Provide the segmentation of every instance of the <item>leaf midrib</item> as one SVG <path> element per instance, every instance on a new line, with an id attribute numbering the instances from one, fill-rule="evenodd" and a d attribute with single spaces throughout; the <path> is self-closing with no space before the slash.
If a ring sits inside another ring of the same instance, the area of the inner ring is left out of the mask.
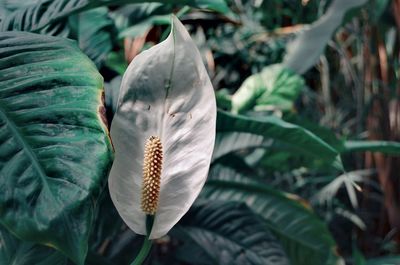
<path id="1" fill-rule="evenodd" d="M 257 256 L 260 256 L 256 252 L 247 246 L 245 246 L 239 242 L 218 232 L 214 230 L 208 229 L 204 227 L 191 225 L 186 225 L 182 227 L 184 227 L 202 231 L 203 230 L 211 234 L 213 234 L 219 237 L 225 238 L 226 239 L 230 242 L 239 246 L 247 251 L 252 253 Z M 200 246 L 208 255 L 210 258 L 216 262 L 218 262 L 214 256 L 204 248 L 202 246 L 190 233 L 185 232 L 185 234 L 189 236 L 192 240 L 196 242 L 196 244 Z"/>
<path id="2" fill-rule="evenodd" d="M 319 256 L 324 254 L 321 248 L 317 247 L 310 243 L 303 241 L 297 237 L 295 237 L 291 234 L 284 231 L 286 230 L 281 230 L 274 226 L 272 223 L 266 222 L 266 226 L 270 229 L 274 231 L 274 233 L 278 234 L 282 237 L 288 238 L 289 239 L 304 247 L 313 251 L 314 252 L 319 254 Z M 238 189 L 240 190 L 243 189 L 243 185 L 241 188 L 242 183 L 237 183 L 231 182 L 227 183 L 226 181 L 214 180 L 210 180 L 212 181 L 208 181 L 206 185 L 210 185 L 219 190 L 220 187 L 229 187 L 229 186 L 229 184 L 233 184 L 230 187 L 231 189 L 233 185 L 233 187 L 236 191 Z M 261 187 L 255 187 L 250 184 L 247 184 L 246 190 L 249 192 L 253 191 L 254 192 L 259 192 L 264 189 Z M 254 208 L 250 205 L 247 205 L 252 209 Z M 292 204 L 292 206 L 296 207 L 297 206 Z M 324 242 L 326 247 L 327 242 Z M 299 204 L 298 208 L 303 206 L 301 206 Z M 242 190 L 242 192 L 246 192 L 244 189 L 244 191 Z"/>
<path id="3" fill-rule="evenodd" d="M 59 203 L 56 199 L 49 186 L 46 180 L 47 176 L 48 177 L 39 163 L 37 157 L 27 142 L 27 141 L 19 130 L 17 125 L 7 116 L 7 112 L 5 108 L 3 107 L 2 107 L 4 103 L 3 104 L 0 99 L 0 115 L 5 121 L 9 128 L 20 144 L 25 152 L 31 160 L 32 164 L 38 173 L 38 174 L 42 180 L 43 185 L 45 189 L 49 191 L 49 193 L 56 204 L 59 205 Z"/>

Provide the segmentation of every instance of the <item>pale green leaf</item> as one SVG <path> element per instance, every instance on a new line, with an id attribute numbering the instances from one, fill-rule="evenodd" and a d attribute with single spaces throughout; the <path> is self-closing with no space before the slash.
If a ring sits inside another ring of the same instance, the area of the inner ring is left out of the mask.
<path id="1" fill-rule="evenodd" d="M 239 113 L 251 110 L 265 110 L 272 109 L 287 110 L 293 108 L 293 103 L 296 99 L 304 86 L 304 81 L 302 77 L 285 68 L 278 64 L 265 67 L 261 72 L 248 77 L 232 97 L 232 112 Z"/>
<path id="2" fill-rule="evenodd" d="M 369 259 L 367 260 L 366 265 L 396 265 L 400 264 L 400 256 L 383 256 L 385 257 L 381 257 Z"/>

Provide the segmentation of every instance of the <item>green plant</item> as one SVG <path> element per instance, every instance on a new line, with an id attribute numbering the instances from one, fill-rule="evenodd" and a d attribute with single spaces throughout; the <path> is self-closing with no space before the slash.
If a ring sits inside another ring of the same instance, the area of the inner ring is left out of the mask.
<path id="1" fill-rule="evenodd" d="M 394 175 L 400 150 L 398 140 L 398 49 L 399 1 L 351 1 L 227 0 L 143 1 L 41 0 L 28 2 L 0 0 L 0 264 L 79 265 L 137 264 L 253 264 L 336 265 L 351 262 L 355 264 L 396 264 L 398 251 L 396 182 Z M 143 188 L 150 181 L 160 193 L 149 192 L 160 199 L 146 201 Z M 163 161 L 144 164 L 146 155 Z M 187 29 L 175 18 L 170 26 L 171 13 L 182 19 Z M 378 232 L 370 233 L 373 223 L 379 223 Z M 146 139 L 154 149 L 145 151 Z M 152 165 L 158 173 L 147 174 Z M 211 83 L 215 88 L 217 110 Z M 152 207 L 141 207 L 144 200 Z"/>

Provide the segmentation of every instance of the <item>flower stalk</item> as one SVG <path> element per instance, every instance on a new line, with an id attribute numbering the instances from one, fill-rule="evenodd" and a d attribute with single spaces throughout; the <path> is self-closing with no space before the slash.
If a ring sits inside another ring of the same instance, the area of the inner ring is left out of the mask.
<path id="1" fill-rule="evenodd" d="M 142 247 L 135 259 L 131 264 L 132 265 L 142 265 L 145 260 L 147 257 L 151 249 L 152 245 L 152 240 L 150 240 L 148 235 L 150 234 L 154 221 L 154 215 L 147 215 L 146 218 L 146 223 L 147 237 L 146 235 L 142 244 Z"/>

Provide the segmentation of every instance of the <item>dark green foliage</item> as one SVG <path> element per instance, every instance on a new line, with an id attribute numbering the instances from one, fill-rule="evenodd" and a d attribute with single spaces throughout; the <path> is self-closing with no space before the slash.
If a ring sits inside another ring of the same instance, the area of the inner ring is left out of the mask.
<path id="1" fill-rule="evenodd" d="M 178 237 L 184 244 L 177 249 L 177 258 L 192 264 L 206 265 L 211 264 L 218 264 L 223 265 L 234 264 L 286 265 L 290 264 L 286 255 L 279 242 L 260 218 L 247 208 L 245 204 L 232 202 L 212 201 L 200 203 L 192 208 L 173 231 L 172 235 Z"/>
<path id="2" fill-rule="evenodd" d="M 106 179 L 112 158 L 112 149 L 104 120 L 104 108 L 102 100 L 102 79 L 94 65 L 79 49 L 73 42 L 61 38 L 49 37 L 23 32 L 9 32 L 0 34 L 0 171 L 0 185 L 1 189 L 0 204 L 0 223 L 21 238 L 51 246 L 60 250 L 79 264 L 83 264 L 87 249 L 87 242 L 91 228 L 96 200 Z"/>
<path id="3" fill-rule="evenodd" d="M 216 141 L 208 179 L 199 199 L 167 237 L 156 240 L 147 264 L 162 265 L 256 264 L 287 265 L 343 265 L 345 261 L 355 265 L 399 265 L 397 229 L 386 218 L 385 202 L 398 202 L 388 199 L 385 188 L 398 186 L 397 177 L 384 175 L 389 182 L 382 185 L 379 167 L 383 163 L 385 174 L 398 164 L 400 151 L 398 128 L 398 94 L 399 65 L 398 16 L 395 1 L 334 0 L 329 1 L 251 0 L 168 0 L 163 2 L 139 0 L 0 0 L 0 265 L 96 265 L 129 264 L 139 251 L 143 238 L 129 230 L 117 212 L 105 187 L 113 153 L 107 130 L 116 110 L 122 76 L 133 56 L 162 41 L 169 31 L 170 15 L 175 14 L 184 22 L 198 46 L 214 86 L 218 107 Z M 368 234 L 377 223 L 381 225 L 378 236 Z M 383 110 L 375 111 L 379 101 Z M 371 112 L 378 117 L 374 122 Z"/>

